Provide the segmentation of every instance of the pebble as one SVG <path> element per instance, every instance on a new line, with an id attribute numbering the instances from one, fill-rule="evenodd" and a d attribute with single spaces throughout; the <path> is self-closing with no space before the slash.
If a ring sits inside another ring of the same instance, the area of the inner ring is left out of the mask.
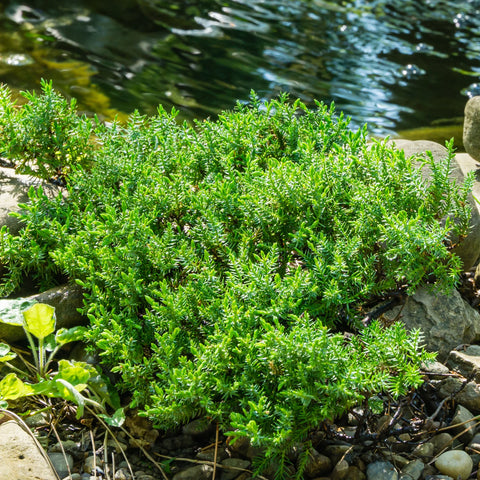
<path id="1" fill-rule="evenodd" d="M 331 474 L 331 479 L 334 480 L 340 480 L 348 478 L 347 474 L 349 470 L 349 465 L 347 461 L 345 460 L 341 460 L 340 462 L 336 464 Z"/>
<path id="2" fill-rule="evenodd" d="M 403 480 L 404 476 L 406 478 L 404 480 L 418 480 L 424 471 L 425 465 L 421 460 L 417 459 L 410 462 L 401 470 L 401 475 L 400 480 Z"/>
<path id="3" fill-rule="evenodd" d="M 351 480 L 365 480 L 366 476 L 365 475 L 360 468 L 359 468 L 355 466 L 350 466 L 345 477 L 346 479 Z"/>
<path id="4" fill-rule="evenodd" d="M 77 473 L 72 473 L 72 474 L 65 477 L 61 480 L 82 480 L 83 478 L 81 474 Z"/>
<path id="5" fill-rule="evenodd" d="M 132 480 L 132 476 L 129 470 L 125 468 L 120 468 L 115 472 L 114 476 L 114 480 Z"/>
<path id="6" fill-rule="evenodd" d="M 312 478 L 321 476 L 330 472 L 332 468 L 332 463 L 329 457 L 319 453 L 316 449 L 311 449 L 305 469 L 305 474 Z"/>
<path id="7" fill-rule="evenodd" d="M 30 416 L 25 419 L 25 423 L 32 429 L 42 427 L 48 425 L 50 420 L 49 415 L 45 412 L 41 412 Z"/>
<path id="8" fill-rule="evenodd" d="M 53 466 L 59 477 L 63 478 L 69 475 L 69 469 L 72 470 L 74 462 L 73 457 L 69 454 L 63 455 L 63 453 L 54 452 L 50 452 L 48 455 Z"/>
<path id="9" fill-rule="evenodd" d="M 220 463 L 226 467 L 233 467 L 236 469 L 222 469 L 220 476 L 220 480 L 232 480 L 238 477 L 241 472 L 236 468 L 245 469 L 250 467 L 251 461 L 234 458 L 229 458 L 224 460 Z"/>
<path id="10" fill-rule="evenodd" d="M 213 467 L 206 465 L 200 465 L 192 467 L 175 474 L 172 480 L 210 480 L 212 476 L 213 472 Z"/>
<path id="11" fill-rule="evenodd" d="M 333 464 L 337 464 L 343 457 L 351 448 L 351 446 L 349 445 L 330 445 L 325 448 L 325 452 L 324 453 L 330 458 L 333 463 Z"/>
<path id="12" fill-rule="evenodd" d="M 412 453 L 413 456 L 418 457 L 425 459 L 429 459 L 433 457 L 434 451 L 434 447 L 433 443 L 429 442 L 424 442 L 426 443 L 421 444 L 416 447 L 415 448 Z"/>
<path id="13" fill-rule="evenodd" d="M 456 435 L 461 433 L 460 440 L 465 443 L 471 442 L 474 436 L 474 430 L 476 426 L 476 422 L 472 420 L 473 416 L 471 412 L 467 409 L 461 405 L 458 405 L 453 418 L 450 425 L 460 425 L 452 430 Z"/>
<path id="14" fill-rule="evenodd" d="M 386 462 L 378 461 L 379 462 L 370 463 L 367 467 L 367 480 L 398 480 L 398 474 L 393 466 L 390 462 Z"/>
<path id="15" fill-rule="evenodd" d="M 436 435 L 431 439 L 431 443 L 433 443 L 434 447 L 434 454 L 436 455 L 445 448 L 449 446 L 453 443 L 453 438 L 450 434 L 446 432 L 443 432 Z"/>
<path id="16" fill-rule="evenodd" d="M 184 435 L 199 436 L 203 436 L 208 434 L 212 430 L 213 424 L 206 418 L 200 418 L 192 421 L 184 426 L 183 425 L 182 431 Z"/>
<path id="17" fill-rule="evenodd" d="M 440 455 L 435 462 L 435 467 L 443 474 L 445 474 L 455 478 L 461 477 L 462 480 L 467 480 L 473 470 L 473 462 L 469 455 L 465 452 L 460 450 L 450 450 Z"/>
<path id="18" fill-rule="evenodd" d="M 99 465 L 99 463 L 100 459 L 94 456 L 89 456 L 85 459 L 83 469 L 84 467 L 84 471 L 89 473 L 93 471 L 95 467 Z"/>

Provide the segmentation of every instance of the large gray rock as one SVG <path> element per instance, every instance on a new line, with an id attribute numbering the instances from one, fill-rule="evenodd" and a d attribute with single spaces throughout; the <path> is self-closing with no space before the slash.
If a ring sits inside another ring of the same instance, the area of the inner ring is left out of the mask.
<path id="1" fill-rule="evenodd" d="M 467 153 L 476 160 L 480 160 L 480 96 L 475 96 L 468 101 L 465 107 L 465 112 L 463 132 L 463 141 L 464 147 Z"/>
<path id="2" fill-rule="evenodd" d="M 470 221 L 470 232 L 453 250 L 461 259 L 463 263 L 463 269 L 466 271 L 472 267 L 480 256 L 480 205 L 474 198 L 480 199 L 480 183 L 476 182 L 472 194 L 469 195 L 468 200 L 472 207 L 472 213 Z M 397 139 L 391 142 L 394 143 L 397 149 L 403 150 L 406 157 L 410 157 L 414 155 L 424 156 L 427 151 L 431 152 L 434 160 L 439 160 L 445 158 L 448 153 L 447 149 L 443 146 L 435 142 L 421 140 L 417 141 L 413 141 L 401 139 Z M 459 184 L 462 184 L 467 173 L 471 171 L 476 172 L 478 168 L 476 163 L 470 156 L 465 154 L 461 155 L 457 154 L 452 163 L 451 179 Z M 423 172 L 424 178 L 428 179 L 430 175 L 429 169 L 424 167 Z M 452 236 L 451 241 L 455 244 L 459 239 Z"/>
<path id="3" fill-rule="evenodd" d="M 44 303 L 55 307 L 56 324 L 56 328 L 68 328 L 80 325 L 86 325 L 88 322 L 88 318 L 80 314 L 77 310 L 83 306 L 83 296 L 81 287 L 75 285 L 65 285 L 53 288 L 42 293 L 25 298 L 26 301 L 34 300 L 38 303 Z M 26 339 L 25 334 L 21 323 L 8 323 L 0 322 L 0 340 L 7 343 L 17 342 Z"/>
<path id="4" fill-rule="evenodd" d="M 32 176 L 16 174 L 14 168 L 0 167 L 0 227 L 6 225 L 11 233 L 15 234 L 21 229 L 21 223 L 18 218 L 9 215 L 10 212 L 21 212 L 20 204 L 29 202 L 28 192 L 31 186 L 37 187 L 41 186 L 47 196 L 52 197 L 58 195 L 60 188 L 37 178 Z"/>
<path id="5" fill-rule="evenodd" d="M 415 294 L 408 298 L 403 308 L 398 306 L 385 313 L 386 318 L 392 321 L 400 315 L 400 319 L 405 323 L 407 329 L 420 329 L 424 332 L 426 348 L 430 351 L 438 351 L 438 361 L 444 361 L 452 350 L 461 344 L 469 344 L 480 340 L 480 314 L 461 298 L 460 294 L 455 290 L 449 295 L 432 292 L 426 287 L 420 287 Z"/>
<path id="6" fill-rule="evenodd" d="M 2 460 L 0 463 L 0 479 L 28 480 L 60 480 L 52 467 L 47 456 L 32 436 L 15 421 L 8 421 L 0 425 L 0 457 Z"/>

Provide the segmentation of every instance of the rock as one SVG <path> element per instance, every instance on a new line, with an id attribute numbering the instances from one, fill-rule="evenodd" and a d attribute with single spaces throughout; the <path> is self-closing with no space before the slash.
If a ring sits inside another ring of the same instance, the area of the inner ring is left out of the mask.
<path id="1" fill-rule="evenodd" d="M 463 260 L 463 268 L 465 272 L 473 266 L 480 255 L 480 205 L 474 200 L 474 195 L 479 198 L 475 193 L 478 189 L 480 192 L 480 184 L 476 184 L 474 188 L 474 192 L 468 196 L 468 200 L 472 207 L 472 213 L 470 221 L 470 230 L 467 236 L 452 250 Z M 446 157 L 448 153 L 447 149 L 443 146 L 435 142 L 422 140 L 414 141 L 400 139 L 392 141 L 398 149 L 403 150 L 406 157 L 417 155 L 423 156 L 427 150 L 431 152 L 435 161 Z M 474 161 L 469 155 L 463 154 L 456 154 L 452 163 L 452 169 L 450 178 L 460 184 L 462 183 L 467 172 L 478 170 Z M 423 175 L 426 180 L 430 177 L 430 171 L 426 165 L 423 169 Z M 458 239 L 452 236 L 451 241 L 455 244 Z"/>
<path id="2" fill-rule="evenodd" d="M 250 467 L 251 462 L 247 460 L 238 459 L 234 458 L 228 458 L 221 462 L 222 465 L 229 468 L 222 469 L 220 476 L 220 480 L 232 480 L 237 478 L 241 472 L 238 468 L 244 470 Z"/>
<path id="3" fill-rule="evenodd" d="M 192 467 L 175 474 L 172 480 L 208 480 L 212 477 L 213 471 L 213 467 L 206 465 L 200 465 Z"/>
<path id="4" fill-rule="evenodd" d="M 192 436 L 199 437 L 207 435 L 212 431 L 213 427 L 213 423 L 206 418 L 199 418 L 194 420 L 183 426 L 182 431 L 183 434 Z"/>
<path id="5" fill-rule="evenodd" d="M 91 473 L 94 469 L 99 463 L 99 459 L 95 456 L 91 455 L 84 459 L 83 470 L 87 473 Z"/>
<path id="6" fill-rule="evenodd" d="M 426 443 L 420 444 L 413 450 L 412 455 L 416 457 L 422 458 L 427 460 L 433 457 L 434 447 L 433 443 L 429 442 L 424 442 Z"/>
<path id="7" fill-rule="evenodd" d="M 0 463 L 0 479 L 29 480 L 57 480 L 57 476 L 47 456 L 35 441 L 31 434 L 25 431 L 17 422 L 12 421 L 8 421 L 0 425 L 0 457 L 2 460 Z"/>
<path id="8" fill-rule="evenodd" d="M 350 466 L 345 476 L 346 479 L 351 480 L 365 480 L 366 478 L 365 474 L 356 466 Z"/>
<path id="9" fill-rule="evenodd" d="M 434 436 L 430 441 L 434 446 L 434 454 L 436 455 L 441 451 L 447 447 L 449 447 L 453 442 L 453 438 L 450 434 L 446 432 L 442 432 Z"/>
<path id="10" fill-rule="evenodd" d="M 476 423 L 473 419 L 474 417 L 470 411 L 464 407 L 459 404 L 456 409 L 455 413 L 450 425 L 453 426 L 458 425 L 458 427 L 452 428 L 452 432 L 456 435 L 461 434 L 459 440 L 466 444 L 470 443 L 473 440 L 475 431 Z"/>
<path id="11" fill-rule="evenodd" d="M 450 450 L 440 455 L 435 462 L 435 467 L 443 474 L 449 475 L 455 479 L 467 480 L 471 473 L 473 468 L 473 463 L 471 458 L 466 452 L 459 450 Z"/>
<path id="12" fill-rule="evenodd" d="M 48 425 L 51 420 L 50 419 L 50 415 L 46 412 L 41 412 L 30 416 L 24 419 L 25 422 L 27 426 L 33 429 L 36 428 L 42 427 Z"/>
<path id="13" fill-rule="evenodd" d="M 465 377 L 469 377 L 472 375 L 471 379 L 478 383 L 480 380 L 480 355 L 473 355 L 466 352 L 453 350 L 450 353 L 447 359 L 446 364 L 450 369 L 455 371 L 459 373 Z M 474 351 L 476 350 L 470 350 L 470 352 Z"/>
<path id="14" fill-rule="evenodd" d="M 438 351 L 438 361 L 444 361 L 452 350 L 460 344 L 470 344 L 480 339 L 480 314 L 465 301 L 455 289 L 450 296 L 430 291 L 425 287 L 420 287 L 414 295 L 408 298 L 403 308 L 398 306 L 384 313 L 387 320 L 393 320 L 400 314 L 402 320 L 408 329 L 421 329 L 425 334 L 425 340 L 426 348 L 430 351 Z"/>
<path id="15" fill-rule="evenodd" d="M 73 459 L 71 455 L 67 453 L 65 454 L 58 452 L 48 453 L 49 458 L 53 466 L 60 478 L 67 476 L 71 470 L 73 466 Z"/>
<path id="16" fill-rule="evenodd" d="M 480 96 L 474 96 L 466 102 L 465 111 L 463 133 L 463 142 L 466 152 L 476 160 L 480 160 Z"/>
<path id="17" fill-rule="evenodd" d="M 153 423 L 147 418 L 139 416 L 137 410 L 131 410 L 127 416 L 126 415 L 125 424 L 129 430 L 131 437 L 129 438 L 129 442 L 132 447 L 137 448 L 140 446 L 149 448 L 154 444 L 159 435 L 159 431 L 153 428 Z"/>
<path id="18" fill-rule="evenodd" d="M 305 469 L 305 475 L 310 478 L 317 477 L 329 473 L 332 469 L 332 463 L 329 457 L 321 454 L 315 449 L 311 449 Z"/>
<path id="19" fill-rule="evenodd" d="M 228 453 L 226 449 L 222 447 L 218 448 L 216 452 L 214 446 L 209 448 L 200 450 L 196 455 L 196 459 L 207 461 L 214 461 L 215 457 L 217 462 L 221 462 L 225 459 L 229 457 Z"/>
<path id="20" fill-rule="evenodd" d="M 337 464 L 345 455 L 350 449 L 351 451 L 351 446 L 349 445 L 339 445 L 333 444 L 335 445 L 329 445 L 325 448 L 324 453 L 326 455 L 330 458 L 333 463 L 333 464 Z"/>
<path id="21" fill-rule="evenodd" d="M 425 465 L 422 461 L 417 459 L 408 463 L 405 467 L 402 468 L 401 472 L 400 480 L 404 479 L 405 480 L 418 480 L 422 474 L 425 467 Z"/>
<path id="22" fill-rule="evenodd" d="M 453 478 L 447 475 L 430 475 L 426 477 L 426 480 L 454 480 Z"/>
<path id="23" fill-rule="evenodd" d="M 422 367 L 422 371 L 428 373 L 429 377 L 432 379 L 444 379 L 446 374 L 447 376 L 450 372 L 449 368 L 447 367 L 443 364 L 437 361 L 434 361 L 425 366 Z"/>
<path id="24" fill-rule="evenodd" d="M 346 460 L 342 460 L 336 464 L 330 476 L 331 480 L 337 480 L 348 479 L 349 477 L 347 476 L 349 469 L 349 465 L 347 461 Z"/>
<path id="25" fill-rule="evenodd" d="M 454 395 L 455 400 L 470 411 L 476 413 L 480 413 L 480 385 L 473 381 L 469 382 L 464 386 L 466 379 L 459 377 L 446 377 L 438 384 L 437 392 L 440 398 L 445 398 L 449 396 Z"/>
<path id="26" fill-rule="evenodd" d="M 82 480 L 82 475 L 78 473 L 71 473 L 73 474 L 69 475 L 62 480 Z"/>
<path id="27" fill-rule="evenodd" d="M 467 383 L 463 389 L 455 396 L 455 400 L 470 411 L 477 414 L 480 413 L 480 385 L 472 381 Z"/>
<path id="28" fill-rule="evenodd" d="M 86 325 L 88 322 L 88 318 L 80 314 L 77 309 L 83 307 L 83 295 L 81 287 L 75 284 L 71 285 L 62 285 L 64 286 L 55 287 L 42 293 L 23 298 L 26 301 L 35 301 L 39 303 L 45 303 L 55 307 L 56 324 L 56 328 L 68 328 L 80 325 Z M 26 339 L 23 328 L 20 323 L 16 324 L 0 322 L 0 338 L 7 343 L 12 343 Z"/>
<path id="29" fill-rule="evenodd" d="M 19 219 L 8 214 L 11 212 L 21 212 L 20 204 L 29 203 L 28 191 L 32 186 L 37 187 L 41 186 L 45 194 L 50 198 L 55 197 L 61 190 L 60 188 L 35 177 L 28 175 L 23 175 L 17 174 L 13 168 L 4 167 L 0 167 L 0 228 L 6 225 L 12 234 L 16 234 L 21 229 L 22 225 Z"/>
<path id="30" fill-rule="evenodd" d="M 132 476 L 128 468 L 119 468 L 115 473 L 113 478 L 115 479 L 113 480 L 132 480 Z"/>
<path id="31" fill-rule="evenodd" d="M 367 468 L 367 480 L 398 480 L 398 474 L 395 469 L 393 465 L 389 462 L 378 461 L 369 464 Z"/>

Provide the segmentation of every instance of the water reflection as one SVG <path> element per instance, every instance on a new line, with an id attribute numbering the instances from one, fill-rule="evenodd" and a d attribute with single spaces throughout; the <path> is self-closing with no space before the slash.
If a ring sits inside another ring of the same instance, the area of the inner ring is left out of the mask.
<path id="1" fill-rule="evenodd" d="M 92 78 L 109 96 L 115 108 L 130 111 L 137 106 L 145 113 L 153 113 L 158 103 L 179 108 L 184 118 L 212 115 L 225 108 L 230 108 L 237 99 L 246 99 L 252 87 L 265 99 L 287 90 L 311 105 L 314 99 L 335 101 L 338 107 L 353 117 L 354 124 L 369 123 L 372 131 L 383 134 L 406 128 L 427 125 L 438 119 L 461 116 L 466 98 L 480 92 L 480 1 L 458 0 L 353 0 L 339 3 L 321 0 L 180 0 L 169 2 L 158 0 L 119 0 L 114 3 L 79 0 L 74 3 L 63 0 L 31 0 L 21 3 L 3 2 L 2 31 L 17 35 L 20 51 L 0 47 L 0 79 L 29 89 L 38 84 L 38 76 L 51 77 L 48 66 L 37 60 L 32 53 L 42 47 L 48 60 L 84 62 L 90 70 Z M 34 59 L 34 65 L 25 60 L 16 65 L 7 63 L 16 55 Z M 72 71 L 70 91 L 80 88 Z"/>

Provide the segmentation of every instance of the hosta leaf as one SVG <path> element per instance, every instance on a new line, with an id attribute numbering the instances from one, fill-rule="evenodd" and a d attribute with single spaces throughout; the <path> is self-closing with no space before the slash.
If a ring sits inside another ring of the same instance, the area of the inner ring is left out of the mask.
<path id="1" fill-rule="evenodd" d="M 92 373 L 96 374 L 95 368 L 89 365 L 84 362 L 78 362 L 66 360 L 60 360 L 58 373 L 54 377 L 55 380 L 60 379 L 66 380 L 66 381 L 75 386 L 82 384 L 86 384 L 92 375 Z"/>
<path id="2" fill-rule="evenodd" d="M 77 415 L 77 419 L 81 418 L 83 415 L 85 404 L 85 399 L 76 388 L 80 387 L 85 388 L 87 385 L 80 385 L 76 387 L 67 381 L 61 378 L 55 379 L 57 390 L 60 396 L 66 400 L 72 401 L 74 403 L 78 406 Z"/>
<path id="3" fill-rule="evenodd" d="M 13 359 L 17 356 L 16 353 L 11 351 L 10 346 L 4 343 L 0 343 L 0 362 L 7 362 Z"/>
<path id="4" fill-rule="evenodd" d="M 102 418 L 105 422 L 108 425 L 112 427 L 121 427 L 123 424 L 125 420 L 125 416 L 124 409 L 122 408 L 118 408 L 112 416 L 109 416 L 105 414 L 98 414 L 98 416 Z"/>
<path id="5" fill-rule="evenodd" d="M 4 400 L 13 400 L 34 394 L 35 393 L 31 385 L 26 384 L 21 380 L 17 376 L 15 373 L 10 373 L 3 378 L 0 382 L 0 398 Z"/>
<path id="6" fill-rule="evenodd" d="M 62 328 L 57 331 L 55 338 L 57 344 L 62 345 L 75 341 L 84 340 L 87 329 L 81 326 L 77 326 L 69 329 Z"/>
<path id="7" fill-rule="evenodd" d="M 53 334 L 49 334 L 44 340 L 44 347 L 47 352 L 50 352 L 54 350 L 57 344 L 56 343 L 55 335 Z"/>
<path id="8" fill-rule="evenodd" d="M 28 299 L 24 298 L 20 298 L 16 299 L 0 299 L 0 322 L 19 326 L 23 326 L 23 318 L 22 311 L 28 308 L 37 303 L 35 300 Z"/>
<path id="9" fill-rule="evenodd" d="M 55 331 L 55 318 L 54 316 L 55 308 L 49 305 L 41 303 L 37 303 L 27 310 L 23 312 L 24 320 L 24 328 L 30 333 L 41 340 Z"/>
<path id="10" fill-rule="evenodd" d="M 57 390 L 55 381 L 51 380 L 45 380 L 31 385 L 33 391 L 35 395 L 45 395 L 49 397 L 55 398 L 60 397 Z"/>

